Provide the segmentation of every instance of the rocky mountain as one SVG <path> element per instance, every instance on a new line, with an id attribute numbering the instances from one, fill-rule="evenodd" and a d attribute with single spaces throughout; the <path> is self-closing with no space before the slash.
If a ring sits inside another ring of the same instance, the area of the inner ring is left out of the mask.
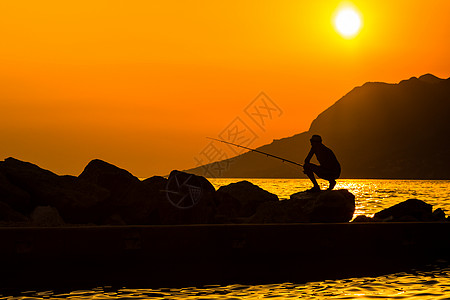
<path id="1" fill-rule="evenodd" d="M 441 79 L 429 73 L 418 78 L 414 77 L 395 84 L 376 82 L 369 82 L 355 88 L 318 116 L 312 123 L 308 131 L 289 137 L 274 141 L 270 144 L 263 146 L 257 149 L 301 163 L 309 150 L 309 138 L 314 134 L 321 135 L 324 143 L 334 151 L 342 166 L 342 178 L 430 179 L 450 179 L 450 124 L 449 120 L 450 104 L 450 79 Z M 248 152 L 223 162 L 230 166 L 220 172 L 216 177 L 268 178 L 304 178 L 301 168 L 252 152 Z M 207 168 L 214 169 L 215 165 L 211 164 L 187 170 L 195 174 L 204 175 Z"/>

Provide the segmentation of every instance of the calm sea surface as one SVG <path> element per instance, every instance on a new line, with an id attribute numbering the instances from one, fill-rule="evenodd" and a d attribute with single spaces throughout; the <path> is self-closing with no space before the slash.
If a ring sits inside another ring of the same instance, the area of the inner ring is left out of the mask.
<path id="1" fill-rule="evenodd" d="M 55 291 L 24 291 L 18 295 L 13 296 L 5 295 L 0 291 L 0 299 L 22 299 L 26 300 L 59 299 L 85 300 L 130 299 L 247 299 L 450 299 L 450 262 L 440 261 L 435 264 L 407 272 L 398 273 L 375 277 L 351 278 L 346 279 L 304 283 L 282 283 L 258 285 L 246 285 L 236 284 L 223 286 L 219 285 L 177 288 L 163 287 L 156 289 L 149 289 L 144 286 L 137 288 L 124 288 L 99 287 L 88 290 L 76 290 L 62 293 L 57 291 L 55 286 Z M 356 215 L 364 214 L 370 216 L 382 209 L 411 198 L 417 198 L 433 205 L 433 209 L 441 208 L 450 214 L 450 181 L 394 180 L 339 180 L 336 188 L 346 188 L 356 196 Z M 310 181 L 303 179 L 245 179 L 279 196 L 281 200 L 288 199 L 291 194 L 307 189 L 311 186 Z M 216 188 L 242 179 L 210 179 Z M 327 187 L 327 182 L 321 182 L 323 190 Z"/>

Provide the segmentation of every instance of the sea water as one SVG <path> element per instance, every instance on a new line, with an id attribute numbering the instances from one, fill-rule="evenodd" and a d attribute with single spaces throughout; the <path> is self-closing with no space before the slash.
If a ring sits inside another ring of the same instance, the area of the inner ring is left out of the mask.
<path id="1" fill-rule="evenodd" d="M 438 261 L 431 265 L 404 272 L 371 277 L 351 278 L 302 283 L 282 282 L 276 282 L 272 284 L 250 285 L 243 285 L 238 282 L 230 285 L 221 285 L 174 287 L 166 286 L 158 288 L 149 288 L 145 286 L 135 287 L 115 287 L 101 286 L 84 290 L 59 291 L 55 285 L 54 290 L 19 291 L 11 295 L 0 292 L 0 299 L 21 299 L 25 300 L 62 299 L 82 300 L 137 299 L 242 299 L 246 300 L 253 299 L 450 299 L 450 263 L 445 261 Z M 433 205 L 433 209 L 442 208 L 445 212 L 450 213 L 450 181 L 398 180 L 339 180 L 336 189 L 346 188 L 356 196 L 356 210 L 355 215 L 364 215 L 371 216 L 376 212 L 411 198 L 423 200 Z M 288 199 L 291 194 L 310 188 L 312 184 L 306 179 L 245 179 L 273 193 L 278 195 L 281 201 Z M 216 188 L 244 179 L 209 179 Z M 327 188 L 327 182 L 320 182 L 323 189 Z"/>
<path id="2" fill-rule="evenodd" d="M 450 285 L 449 280 L 450 268 L 440 268 L 436 267 L 425 270 L 417 270 L 374 277 L 351 278 L 338 280 L 331 280 L 298 284 L 288 282 L 284 283 L 257 285 L 249 285 L 235 284 L 223 286 L 213 285 L 198 287 L 191 287 L 175 288 L 165 287 L 153 289 L 137 288 L 124 288 L 99 287 L 89 290 L 77 290 L 66 292 L 42 291 L 38 292 L 32 291 L 25 292 L 18 296 L 0 297 L 0 299 L 21 299 L 26 300 L 45 299 L 100 300 L 120 299 L 135 300 L 147 299 L 151 300 L 161 299 L 176 300 L 180 299 L 193 300 L 231 300 L 270 299 L 274 300 L 293 299 L 404 299 L 431 299 L 435 300 L 450 299 Z"/>

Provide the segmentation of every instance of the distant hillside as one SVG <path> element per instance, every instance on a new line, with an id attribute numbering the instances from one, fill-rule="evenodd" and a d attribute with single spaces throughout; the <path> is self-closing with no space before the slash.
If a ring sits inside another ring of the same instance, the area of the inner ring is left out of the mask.
<path id="1" fill-rule="evenodd" d="M 429 73 L 418 78 L 414 77 L 396 84 L 370 82 L 355 88 L 318 116 L 312 123 L 309 131 L 276 141 L 257 149 L 295 161 L 302 162 L 310 148 L 309 139 L 312 134 L 320 134 L 323 138 L 324 143 L 334 151 L 342 165 L 342 178 L 387 178 L 410 179 L 450 179 L 450 124 L 449 120 L 450 104 L 450 79 L 439 79 Z M 300 169 L 260 154 L 249 152 L 233 158 L 230 167 L 222 173 L 222 177 L 289 178 L 305 177 Z M 197 167 L 186 171 L 204 175 L 204 167 Z"/>

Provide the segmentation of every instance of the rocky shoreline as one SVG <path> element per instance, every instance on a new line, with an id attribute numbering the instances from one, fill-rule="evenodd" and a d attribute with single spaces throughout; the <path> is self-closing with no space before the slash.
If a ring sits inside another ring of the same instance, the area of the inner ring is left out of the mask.
<path id="1" fill-rule="evenodd" d="M 351 222 L 355 208 L 355 197 L 347 190 L 324 191 L 317 193 L 300 192 L 292 195 L 289 200 L 279 201 L 278 197 L 247 181 L 242 181 L 223 186 L 216 190 L 206 178 L 174 170 L 168 178 L 154 176 L 144 180 L 140 180 L 129 172 L 106 162 L 96 159 L 90 162 L 79 176 L 60 176 L 31 163 L 9 158 L 0 163 L 0 227 L 45 227 L 115 225 L 172 225 L 195 224 L 252 224 L 275 223 L 334 223 Z M 369 222 L 448 221 L 445 212 L 440 209 L 433 211 L 431 205 L 416 199 L 411 199 L 376 213 L 373 218 L 359 215 L 353 222 Z"/>

